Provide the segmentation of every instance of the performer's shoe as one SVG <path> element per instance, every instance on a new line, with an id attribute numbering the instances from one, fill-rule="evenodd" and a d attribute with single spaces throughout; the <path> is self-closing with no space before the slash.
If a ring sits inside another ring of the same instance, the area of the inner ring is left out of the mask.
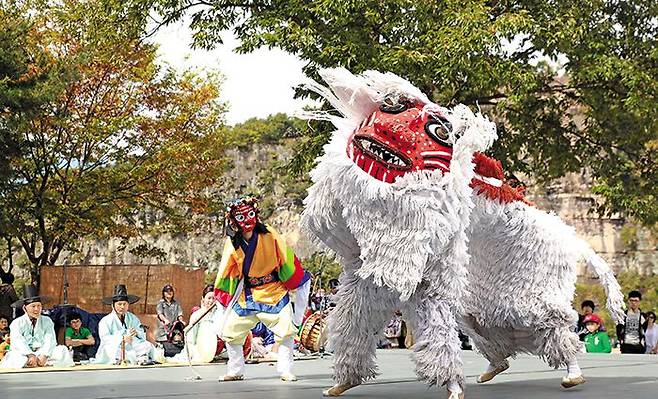
<path id="1" fill-rule="evenodd" d="M 562 379 L 561 386 L 566 389 L 574 387 L 578 385 L 584 384 L 586 381 L 583 375 L 579 375 L 579 376 L 571 378 L 567 377 L 563 377 Z"/>
<path id="2" fill-rule="evenodd" d="M 463 392 L 459 393 L 451 392 L 449 389 L 448 391 L 448 399 L 464 399 L 464 394 Z"/>
<path id="3" fill-rule="evenodd" d="M 339 396 L 348 390 L 359 385 L 360 384 L 336 384 L 331 388 L 324 391 L 323 392 L 323 396 L 328 397 L 334 397 Z"/>
<path id="4" fill-rule="evenodd" d="M 281 375 L 281 379 L 282 381 L 291 382 L 297 381 L 297 377 L 293 374 L 289 373 L 285 373 Z"/>
<path id="5" fill-rule="evenodd" d="M 219 382 L 223 382 L 240 381 L 244 379 L 244 376 L 242 375 L 225 375 L 222 377 L 220 377 Z"/>
<path id="6" fill-rule="evenodd" d="M 509 368 L 509 362 L 505 359 L 502 364 L 495 368 L 494 370 L 486 372 L 480 375 L 477 379 L 477 383 L 483 383 L 487 382 L 491 380 L 497 375 L 503 372 Z"/>

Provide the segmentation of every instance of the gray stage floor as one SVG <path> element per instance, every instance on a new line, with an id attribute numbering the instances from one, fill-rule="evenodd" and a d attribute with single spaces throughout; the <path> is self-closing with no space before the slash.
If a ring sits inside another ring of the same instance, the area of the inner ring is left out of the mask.
<path id="1" fill-rule="evenodd" d="M 247 365 L 247 379 L 241 382 L 217 383 L 217 377 L 225 371 L 226 365 L 209 365 L 196 368 L 204 379 L 200 381 L 184 381 L 191 375 L 189 369 L 182 367 L 25 373 L 0 374 L 0 399 L 70 399 L 177 398 L 252 398 L 256 399 L 283 398 L 287 399 L 310 398 L 321 398 L 321 390 L 331 385 L 331 359 L 298 361 L 294 368 L 301 381 L 286 384 L 278 380 L 275 367 L 267 364 Z M 485 366 L 484 359 L 471 352 L 464 352 L 467 383 L 466 397 L 470 399 L 482 398 L 493 399 L 511 398 L 630 399 L 658 399 L 658 356 L 640 355 L 581 355 L 581 364 L 588 382 L 567 392 L 558 385 L 565 372 L 552 370 L 534 357 L 522 356 L 513 361 L 510 369 L 489 383 L 481 385 L 475 383 L 475 378 Z M 344 398 L 445 398 L 445 391 L 427 387 L 416 381 L 408 351 L 402 350 L 378 351 L 381 375 L 377 380 L 348 391 Z"/>

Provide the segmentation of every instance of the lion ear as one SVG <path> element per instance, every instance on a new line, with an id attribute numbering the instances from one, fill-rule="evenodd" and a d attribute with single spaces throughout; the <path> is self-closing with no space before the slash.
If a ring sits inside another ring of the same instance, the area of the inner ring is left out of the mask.
<path id="1" fill-rule="evenodd" d="M 480 113 L 475 114 L 465 105 L 459 104 L 450 111 L 450 120 L 453 124 L 454 128 L 452 133 L 454 145 L 453 146 L 453 156 L 460 155 L 472 154 L 476 152 L 484 152 L 492 146 L 497 137 L 496 125 L 485 116 Z"/>

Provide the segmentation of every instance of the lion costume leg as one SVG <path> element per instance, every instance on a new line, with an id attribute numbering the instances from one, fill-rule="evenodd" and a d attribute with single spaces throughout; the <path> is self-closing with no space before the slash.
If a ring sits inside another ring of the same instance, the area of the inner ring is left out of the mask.
<path id="1" fill-rule="evenodd" d="M 398 303 L 397 298 L 388 290 L 361 279 L 348 272 L 344 272 L 340 279 L 341 283 L 337 298 L 337 304 L 330 314 L 328 319 L 330 344 L 334 351 L 334 380 L 337 384 L 322 393 L 326 396 L 338 396 L 347 390 L 375 377 L 378 373 L 375 361 L 376 357 L 376 346 L 384 326 L 391 316 Z"/>
<path id="2" fill-rule="evenodd" d="M 567 376 L 562 379 L 561 385 L 565 388 L 570 388 L 582 384 L 586 382 L 577 361 L 576 355 L 579 351 L 581 344 L 577 336 L 571 329 L 568 321 L 563 320 L 562 324 L 554 327 L 538 330 L 535 339 L 537 350 L 537 355 L 548 363 L 552 367 L 556 367 L 566 366 L 567 370 Z"/>
<path id="3" fill-rule="evenodd" d="M 408 307 L 412 314 L 415 343 L 413 347 L 413 355 L 416 365 L 416 372 L 419 378 L 431 386 L 436 385 L 446 385 L 451 395 L 450 398 L 462 397 L 463 388 L 465 384 L 463 372 L 463 362 L 461 358 L 461 347 L 458 335 L 458 327 L 454 312 L 454 308 L 449 301 L 433 299 L 425 294 L 419 293 L 413 296 Z"/>
<path id="4" fill-rule="evenodd" d="M 516 353 L 513 336 L 506 330 L 502 328 L 488 328 L 486 329 L 479 327 L 474 328 L 470 322 L 465 330 L 467 334 L 472 340 L 474 348 L 487 359 L 489 363 L 486 370 L 476 379 L 477 383 L 484 383 L 490 381 L 497 375 L 508 369 L 510 365 L 507 359 Z"/>

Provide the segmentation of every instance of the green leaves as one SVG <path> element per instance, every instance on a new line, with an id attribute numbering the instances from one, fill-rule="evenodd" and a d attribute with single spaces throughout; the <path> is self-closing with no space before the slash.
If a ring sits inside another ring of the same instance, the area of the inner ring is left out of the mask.
<path id="1" fill-rule="evenodd" d="M 219 139 L 223 125 L 224 105 L 218 100 L 220 76 L 212 73 L 201 75 L 190 72 L 179 73 L 162 67 L 156 62 L 156 47 L 141 40 L 145 32 L 146 11 L 139 3 L 105 0 L 89 2 L 40 3 L 44 8 L 17 10 L 9 21 L 25 27 L 16 34 L 24 53 L 13 54 L 20 68 L 4 79 L 8 83 L 0 88 L 0 98 L 9 98 L 8 87 L 30 81 L 25 90 L 39 89 L 33 102 L 8 101 L 0 111 L 0 126 L 7 131 L 0 145 L 13 151 L 3 152 L 5 171 L 0 177 L 0 235 L 18 238 L 33 267 L 31 272 L 38 278 L 38 266 L 54 263 L 63 250 L 75 250 L 79 239 L 91 237 L 134 237 L 147 232 L 185 231 L 193 228 L 211 210 L 213 199 L 208 189 L 225 168 L 224 148 Z M 158 223 L 146 223 L 142 220 L 148 208 Z M 137 253 L 152 253 L 148 247 L 135 248 Z"/>
<path id="2" fill-rule="evenodd" d="M 279 47 L 308 61 L 304 72 L 317 79 L 316 70 L 321 67 L 344 66 L 356 73 L 369 69 L 394 72 L 409 79 L 439 103 L 477 105 L 499 122 L 500 139 L 493 151 L 510 173 L 524 172 L 543 182 L 583 168 L 590 170 L 606 200 L 606 211 L 623 211 L 651 225 L 658 219 L 656 142 L 658 129 L 655 107 L 658 91 L 657 2 L 648 0 L 614 1 L 592 0 L 566 0 L 558 2 L 522 1 L 486 1 L 482 0 L 427 2 L 392 0 L 328 1 L 272 0 L 240 2 L 212 1 L 205 7 L 189 8 L 193 21 L 205 21 L 192 24 L 197 46 L 213 47 L 221 30 L 231 27 L 242 42 L 240 51 L 251 51 L 261 46 Z M 308 154 L 299 156 L 306 169 L 328 135 L 319 132 L 311 138 L 302 136 L 300 145 Z M 193 2 L 169 0 L 158 9 L 166 14 Z M 171 14 L 175 20 L 184 14 Z"/>

